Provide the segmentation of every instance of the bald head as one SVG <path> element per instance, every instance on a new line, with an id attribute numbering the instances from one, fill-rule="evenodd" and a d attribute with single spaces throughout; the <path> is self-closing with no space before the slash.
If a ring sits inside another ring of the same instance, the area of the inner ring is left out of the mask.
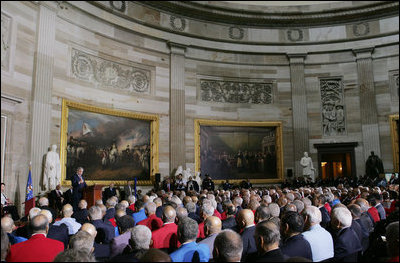
<path id="1" fill-rule="evenodd" d="M 48 230 L 49 222 L 48 217 L 42 214 L 40 214 L 36 216 L 31 220 L 31 228 L 33 233 L 44 233 L 46 234 Z M 43 210 L 46 211 L 48 210 Z"/>
<path id="2" fill-rule="evenodd" d="M 204 225 L 204 232 L 206 236 L 208 236 L 220 232 L 222 228 L 222 224 L 221 219 L 215 216 L 211 216 L 206 218 Z"/>
<path id="3" fill-rule="evenodd" d="M 253 212 L 249 209 L 243 209 L 239 212 L 238 217 L 238 224 L 243 228 L 247 226 L 253 225 L 254 223 L 254 216 Z"/>
<path id="4" fill-rule="evenodd" d="M 73 213 L 73 207 L 69 204 L 65 204 L 67 205 L 64 205 L 62 210 L 64 217 L 71 217 Z"/>
<path id="5" fill-rule="evenodd" d="M 163 220 L 165 223 L 169 222 L 173 222 L 175 221 L 176 213 L 175 209 L 171 206 L 167 206 L 164 208 L 163 215 Z"/>
<path id="6" fill-rule="evenodd" d="M 81 230 L 82 231 L 84 231 L 88 233 L 93 237 L 96 237 L 97 233 L 97 231 L 94 225 L 93 225 L 89 223 L 86 223 L 82 225 Z"/>
<path id="7" fill-rule="evenodd" d="M 1 218 L 1 228 L 7 233 L 11 233 L 13 229 L 14 225 L 14 222 L 12 218 L 7 216 L 3 216 L 5 217 Z"/>

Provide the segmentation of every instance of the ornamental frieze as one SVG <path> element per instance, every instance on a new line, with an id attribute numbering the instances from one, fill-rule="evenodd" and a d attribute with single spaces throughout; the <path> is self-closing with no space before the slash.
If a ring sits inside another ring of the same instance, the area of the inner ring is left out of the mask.
<path id="1" fill-rule="evenodd" d="M 216 80 L 212 80 L 200 79 L 200 96 L 202 101 L 210 102 L 233 103 L 258 104 L 272 104 L 272 93 L 273 83 L 245 82 L 228 81 Z"/>
<path id="2" fill-rule="evenodd" d="M 150 70 L 136 67 L 119 63 L 94 56 L 73 48 L 72 50 L 71 69 L 72 75 L 78 79 L 89 81 L 96 84 L 96 86 L 107 89 L 115 89 L 132 93 L 150 93 L 150 82 L 151 74 Z"/>

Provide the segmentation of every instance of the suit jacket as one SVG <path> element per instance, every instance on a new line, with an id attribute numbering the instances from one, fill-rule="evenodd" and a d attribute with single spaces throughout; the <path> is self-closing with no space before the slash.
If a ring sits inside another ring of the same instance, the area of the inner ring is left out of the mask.
<path id="1" fill-rule="evenodd" d="M 156 216 L 160 218 L 161 220 L 162 218 L 163 210 L 163 206 L 160 206 L 156 208 Z"/>
<path id="2" fill-rule="evenodd" d="M 73 202 L 73 190 L 69 189 L 62 195 L 64 196 L 64 200 L 63 205 L 68 204 L 72 204 Z"/>
<path id="3" fill-rule="evenodd" d="M 56 208 L 59 210 L 62 210 L 62 203 L 61 199 L 63 196 L 61 190 L 59 191 L 60 195 L 58 195 L 56 189 L 54 190 L 52 190 L 49 195 L 49 203 L 51 207 Z"/>
<path id="4" fill-rule="evenodd" d="M 145 213 L 145 209 L 143 208 L 138 211 L 140 212 L 133 213 L 132 216 L 135 221 L 135 225 L 141 221 L 146 219 L 147 217 Z"/>
<path id="5" fill-rule="evenodd" d="M 99 262 L 108 260 L 110 256 L 110 244 L 100 244 L 95 242 L 94 245 L 94 254 L 97 261 L 99 261 Z"/>
<path id="6" fill-rule="evenodd" d="M 106 221 L 110 219 L 115 217 L 115 207 L 114 209 L 113 207 L 108 209 L 107 208 L 106 213 L 104 217 L 104 221 Z"/>
<path id="7" fill-rule="evenodd" d="M 89 223 L 93 224 L 95 226 L 99 236 L 99 232 L 102 232 L 104 236 L 104 240 L 100 240 L 98 241 L 103 241 L 105 244 L 109 244 L 111 241 L 115 236 L 115 231 L 114 227 L 110 224 L 104 223 L 102 220 L 98 219 L 99 220 L 94 220 Z M 102 235 L 101 233 L 100 235 Z"/>
<path id="8" fill-rule="evenodd" d="M 29 225 L 29 221 L 28 223 L 27 221 L 25 225 L 18 228 L 15 232 L 17 236 L 23 237 L 29 239 L 31 237 L 32 233 L 32 231 Z"/>
<path id="9" fill-rule="evenodd" d="M 17 236 L 13 234 L 7 233 L 7 235 L 9 239 L 10 244 L 13 245 L 18 243 L 23 242 L 29 239 L 23 237 Z"/>
<path id="10" fill-rule="evenodd" d="M 237 229 L 237 225 L 235 217 L 232 216 L 226 219 L 227 220 L 222 221 L 222 227 L 223 231 L 225 229 L 230 229 L 236 231 Z"/>
<path id="11" fill-rule="evenodd" d="M 218 234 L 219 233 L 214 233 L 216 234 L 213 234 L 209 236 L 202 240 L 203 241 L 198 242 L 198 244 L 204 244 L 208 246 L 209 247 L 210 255 L 210 259 L 213 259 L 213 255 L 212 252 L 213 254 L 214 243 L 215 239 Z"/>
<path id="12" fill-rule="evenodd" d="M 328 211 L 325 207 L 326 206 L 322 206 L 322 207 L 318 209 L 321 211 L 322 221 L 320 223 L 321 226 L 326 229 L 327 227 L 330 223 L 331 219 Z"/>
<path id="13" fill-rule="evenodd" d="M 249 255 L 246 261 L 247 262 L 283 262 L 285 261 L 287 257 L 281 253 L 283 252 L 278 248 L 278 249 L 273 250 L 266 253 L 262 255 L 258 255 L 257 253 L 253 253 Z"/>
<path id="14" fill-rule="evenodd" d="M 76 174 L 75 173 L 71 179 L 73 188 L 73 197 L 80 199 L 82 197 L 82 193 L 83 189 L 87 186 L 85 181 L 83 178 L 84 182 L 85 183 L 79 184 L 80 179 L 78 175 Z"/>
<path id="15" fill-rule="evenodd" d="M 188 212 L 188 217 L 194 220 L 198 223 L 202 222 L 201 221 L 200 217 L 195 213 L 194 212 L 190 212 L 189 214 Z"/>
<path id="16" fill-rule="evenodd" d="M 122 253 L 127 245 L 129 245 L 129 241 L 131 237 L 131 233 L 130 231 L 126 231 L 126 232 L 119 236 L 112 239 L 110 246 L 110 250 L 111 250 L 110 256 L 111 258 L 120 254 L 122 254 Z"/>
<path id="17" fill-rule="evenodd" d="M 154 214 L 152 215 L 151 215 L 147 218 L 137 223 L 137 225 L 144 225 L 148 227 L 152 232 L 162 227 L 163 225 L 163 221 Z"/>
<path id="18" fill-rule="evenodd" d="M 280 248 L 282 253 L 290 257 L 301 257 L 306 258 L 312 261 L 312 254 L 311 247 L 308 241 L 304 239 L 303 235 L 302 234 L 298 234 L 298 235 L 293 236 L 284 240 L 283 244 Z"/>
<path id="19" fill-rule="evenodd" d="M 68 229 L 67 225 L 63 224 L 62 224 L 59 226 L 50 225 L 49 228 L 49 232 L 48 230 L 47 238 L 51 238 L 52 239 L 57 240 L 63 243 L 65 248 L 67 248 L 69 242 L 69 238 Z"/>
<path id="20" fill-rule="evenodd" d="M 174 252 L 170 254 L 171 260 L 174 262 L 190 262 L 194 261 L 193 258 L 195 252 L 199 253 L 198 254 L 199 260 L 201 262 L 208 262 L 210 257 L 209 250 L 208 246 L 204 244 L 198 244 L 195 242 L 191 242 L 183 245 L 177 250 Z"/>
<path id="21" fill-rule="evenodd" d="M 131 251 L 128 253 L 124 253 L 116 256 L 110 259 L 109 262 L 140 262 L 139 259 L 149 250 L 141 249 L 139 250 L 135 250 Z"/>
<path id="22" fill-rule="evenodd" d="M 363 252 L 365 252 L 369 246 L 369 235 L 370 235 L 368 231 L 364 226 L 360 218 L 358 219 L 353 220 L 353 222 L 357 222 L 359 225 L 362 232 L 362 235 L 361 244 L 363 248 Z"/>
<path id="23" fill-rule="evenodd" d="M 258 251 L 257 250 L 255 239 L 254 237 L 255 231 L 255 226 L 250 226 L 252 227 L 245 228 L 241 235 L 243 243 L 242 261 L 244 261 L 246 259 L 247 255 Z"/>
<path id="24" fill-rule="evenodd" d="M 361 243 L 356 234 L 351 228 L 352 227 L 348 227 L 338 231 L 334 236 L 334 260 L 344 262 L 357 262 L 358 252 L 362 251 Z"/>
<path id="25" fill-rule="evenodd" d="M 83 224 L 89 222 L 88 215 L 88 210 L 86 209 L 79 209 L 73 213 L 72 217 L 75 218 L 78 223 Z"/>
<path id="26" fill-rule="evenodd" d="M 162 188 L 165 192 L 168 192 L 168 186 L 166 182 L 167 181 L 163 181 Z M 175 190 L 174 185 L 175 184 L 171 183 L 169 185 L 169 191 L 173 191 Z"/>
<path id="27" fill-rule="evenodd" d="M 106 188 L 105 188 L 103 196 L 103 202 L 106 203 L 106 202 L 110 197 L 118 195 L 117 194 L 116 189 L 115 187 L 111 189 L 110 187 Z"/>
<path id="28" fill-rule="evenodd" d="M 62 242 L 45 237 L 45 235 L 41 234 L 35 234 L 29 240 L 11 246 L 9 253 L 6 259 L 7 262 L 52 262 L 57 255 L 64 250 L 64 245 Z"/>
<path id="29" fill-rule="evenodd" d="M 198 184 L 195 180 L 191 180 L 187 182 L 187 190 L 190 191 L 195 190 L 193 191 L 199 192 L 200 188 Z"/>
<path id="30" fill-rule="evenodd" d="M 377 209 L 379 214 L 380 220 L 385 220 L 386 218 L 386 213 L 384 208 L 382 204 L 380 203 L 376 205 L 376 209 Z"/>
<path id="31" fill-rule="evenodd" d="M 130 188 L 127 184 L 126 186 L 124 186 L 125 199 L 127 199 L 130 195 L 134 195 L 134 186 L 131 185 Z"/>
<path id="32" fill-rule="evenodd" d="M 152 239 L 153 241 L 152 248 L 162 249 L 163 248 L 171 249 L 172 250 L 178 248 L 180 244 L 177 237 L 177 230 L 178 226 L 174 223 L 167 223 L 169 224 L 164 224 L 160 229 L 156 230 L 152 233 Z"/>

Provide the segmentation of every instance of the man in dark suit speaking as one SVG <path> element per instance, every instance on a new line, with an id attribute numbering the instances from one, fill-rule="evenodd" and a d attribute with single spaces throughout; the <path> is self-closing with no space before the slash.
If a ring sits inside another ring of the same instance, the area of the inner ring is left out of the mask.
<path id="1" fill-rule="evenodd" d="M 82 167 L 78 167 L 75 175 L 71 178 L 73 189 L 73 210 L 76 211 L 77 211 L 79 202 L 82 198 L 82 193 L 84 188 L 87 186 L 85 181 L 82 176 L 84 170 Z"/>

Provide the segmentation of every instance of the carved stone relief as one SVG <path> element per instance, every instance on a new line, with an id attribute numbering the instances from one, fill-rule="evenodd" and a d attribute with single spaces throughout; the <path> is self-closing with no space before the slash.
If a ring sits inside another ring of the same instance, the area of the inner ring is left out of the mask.
<path id="1" fill-rule="evenodd" d="M 180 31 L 184 31 L 184 30 L 186 26 L 186 20 L 182 18 L 174 16 L 170 16 L 170 24 L 173 29 Z"/>
<path id="2" fill-rule="evenodd" d="M 391 96 L 392 102 L 398 102 L 399 100 L 399 71 L 397 70 L 393 70 L 395 71 L 389 71 L 389 85 Z"/>
<path id="3" fill-rule="evenodd" d="M 1 69 L 7 71 L 9 71 L 10 63 L 10 52 L 11 32 L 11 17 L 8 16 L 3 13 L 1 13 Z"/>
<path id="4" fill-rule="evenodd" d="M 73 48 L 72 52 L 71 69 L 73 76 L 79 79 L 94 82 L 99 87 L 116 89 L 129 92 L 148 93 L 150 92 L 150 82 L 151 74 L 150 70 L 135 67 L 111 61 L 85 53 Z"/>
<path id="5" fill-rule="evenodd" d="M 353 26 L 353 32 L 354 36 L 362 36 L 366 35 L 370 32 L 370 28 L 368 23 L 366 22 L 361 22 L 363 23 L 358 23 L 354 25 Z"/>
<path id="6" fill-rule="evenodd" d="M 225 81 L 217 80 L 212 80 L 200 79 L 200 95 L 202 101 L 212 102 L 233 103 L 260 104 L 272 104 L 272 83 L 246 82 Z"/>
<path id="7" fill-rule="evenodd" d="M 239 40 L 243 39 L 244 35 L 244 31 L 243 28 L 239 27 L 230 27 L 229 30 L 229 36 L 230 38 L 235 40 Z"/>
<path id="8" fill-rule="evenodd" d="M 287 31 L 287 36 L 288 40 L 293 42 L 298 41 L 302 41 L 304 37 L 303 35 L 303 31 L 300 29 L 291 29 Z"/>
<path id="9" fill-rule="evenodd" d="M 321 97 L 322 109 L 322 119 L 323 135 L 325 136 L 346 135 L 346 125 L 344 105 L 343 88 L 342 80 L 338 78 L 333 78 L 331 79 L 321 79 L 320 82 Z"/>
<path id="10" fill-rule="evenodd" d="M 121 12 L 125 12 L 126 8 L 126 1 L 109 1 L 111 7 L 116 10 Z"/>

